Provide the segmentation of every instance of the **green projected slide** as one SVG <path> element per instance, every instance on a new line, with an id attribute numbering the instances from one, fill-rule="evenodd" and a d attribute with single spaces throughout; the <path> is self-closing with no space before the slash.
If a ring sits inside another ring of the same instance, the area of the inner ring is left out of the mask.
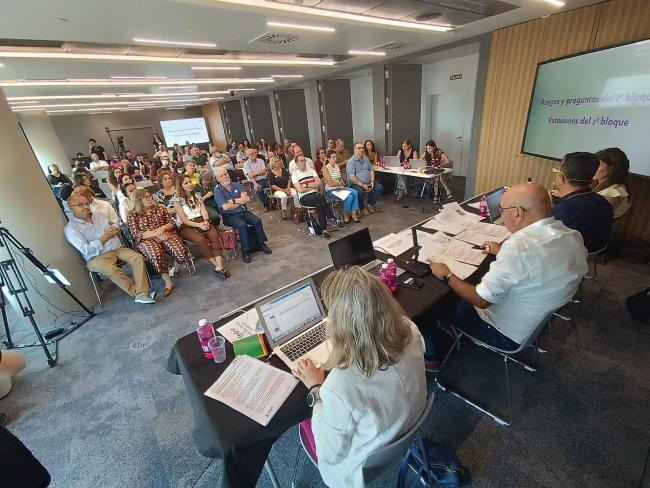
<path id="1" fill-rule="evenodd" d="M 559 159 L 568 152 L 581 151 L 594 152 L 607 147 L 619 147 L 629 156 L 632 173 L 650 176 L 650 40 L 634 43 L 540 64 L 534 89 L 522 152 Z"/>

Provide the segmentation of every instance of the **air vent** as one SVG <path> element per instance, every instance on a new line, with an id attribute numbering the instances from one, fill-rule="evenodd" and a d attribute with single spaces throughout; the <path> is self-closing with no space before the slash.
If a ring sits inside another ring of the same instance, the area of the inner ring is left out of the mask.
<path id="1" fill-rule="evenodd" d="M 299 36 L 295 35 L 278 33 L 267 33 L 256 40 L 265 44 L 274 45 L 284 45 L 292 43 L 298 40 Z"/>
<path id="2" fill-rule="evenodd" d="M 393 42 L 388 43 L 381 47 L 386 51 L 396 51 L 401 49 L 405 47 L 406 45 L 405 43 L 401 43 L 396 41 L 391 41 Z"/>
<path id="3" fill-rule="evenodd" d="M 426 13 L 420 14 L 415 17 L 415 20 L 419 22 L 428 22 L 438 18 L 443 14 L 439 13 L 431 12 L 433 13 Z"/>

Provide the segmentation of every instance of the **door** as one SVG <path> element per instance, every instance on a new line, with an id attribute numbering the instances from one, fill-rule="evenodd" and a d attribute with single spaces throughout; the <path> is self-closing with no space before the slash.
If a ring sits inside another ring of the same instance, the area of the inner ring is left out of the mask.
<path id="1" fill-rule="evenodd" d="M 435 140 L 437 146 L 444 150 L 447 155 L 454 163 L 454 175 L 466 177 L 469 166 L 469 153 L 474 104 L 474 93 L 470 91 L 459 91 L 429 96 L 429 111 L 428 130 L 429 138 Z M 421 149 L 424 153 L 426 141 L 421 141 Z"/>

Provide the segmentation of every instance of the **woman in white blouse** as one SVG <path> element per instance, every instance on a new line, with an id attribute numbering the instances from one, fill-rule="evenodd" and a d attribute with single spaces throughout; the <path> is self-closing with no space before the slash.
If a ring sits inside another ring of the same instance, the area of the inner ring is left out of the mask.
<path id="1" fill-rule="evenodd" d="M 600 165 L 594 177 L 597 184 L 595 191 L 606 198 L 613 207 L 615 219 L 623 215 L 631 207 L 630 197 L 625 184 L 629 170 L 629 161 L 625 153 L 620 148 L 608 148 L 594 153 L 600 161 Z"/>
<path id="2" fill-rule="evenodd" d="M 390 443 L 410 429 L 423 412 L 427 399 L 422 338 L 416 326 L 408 318 L 385 286 L 377 277 L 356 266 L 331 273 L 323 283 L 321 291 L 328 312 L 327 335 L 331 342 L 331 355 L 325 367 L 331 368 L 328 374 L 308 360 L 299 362 L 294 373 L 309 389 L 308 403 L 314 407 L 311 422 L 303 422 L 300 427 L 300 434 L 308 453 L 316 463 L 324 481 L 329 487 L 365 487 L 362 470 L 363 462 L 370 453 Z"/>

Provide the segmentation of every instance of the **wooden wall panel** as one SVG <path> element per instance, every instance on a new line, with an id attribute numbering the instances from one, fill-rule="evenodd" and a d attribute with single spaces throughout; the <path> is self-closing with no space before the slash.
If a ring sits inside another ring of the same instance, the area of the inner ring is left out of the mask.
<path id="1" fill-rule="evenodd" d="M 512 185 L 525 181 L 528 176 L 543 185 L 551 186 L 553 179 L 550 169 L 557 163 L 551 160 L 525 155 L 520 152 L 537 63 L 543 61 L 591 49 L 638 40 L 650 37 L 650 0 L 612 0 L 606 2 L 513 26 L 496 31 L 493 36 L 487 77 L 475 189 L 475 193 L 486 191 L 501 185 Z M 619 235 L 650 240 L 650 178 L 631 176 L 629 185 L 633 200 L 633 207 L 624 218 L 617 222 L 616 231 Z M 587 148 L 595 151 L 602 148 Z"/>

